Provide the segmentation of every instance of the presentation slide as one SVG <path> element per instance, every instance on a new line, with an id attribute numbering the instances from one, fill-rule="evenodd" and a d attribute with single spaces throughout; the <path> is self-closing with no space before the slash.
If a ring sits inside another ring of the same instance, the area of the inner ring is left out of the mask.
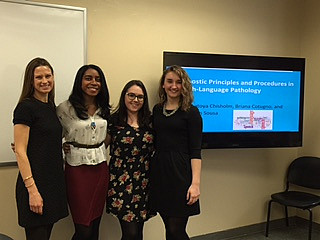
<path id="1" fill-rule="evenodd" d="M 206 68 L 184 67 L 192 81 L 193 91 L 195 100 L 194 105 L 198 107 L 201 113 L 204 125 L 203 132 L 266 132 L 298 132 L 299 128 L 300 90 L 301 71 L 283 71 L 267 70 L 245 69 L 228 69 Z"/>

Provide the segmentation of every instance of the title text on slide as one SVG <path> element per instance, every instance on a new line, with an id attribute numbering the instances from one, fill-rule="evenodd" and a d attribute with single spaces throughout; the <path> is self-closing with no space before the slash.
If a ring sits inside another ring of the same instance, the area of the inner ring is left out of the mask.
<path id="1" fill-rule="evenodd" d="M 290 82 L 264 81 L 256 81 L 258 80 L 250 81 L 244 81 L 228 80 L 198 79 L 194 80 L 192 80 L 193 87 L 193 91 L 196 92 L 220 93 L 224 94 L 225 93 L 242 93 L 259 94 L 263 91 L 262 90 L 261 88 L 252 88 L 255 87 L 293 87 L 294 83 Z M 196 86 L 199 85 L 209 85 L 209 87 L 205 86 Z M 212 85 L 218 85 L 217 87 L 213 87 Z M 219 87 L 221 86 L 226 86 L 224 87 Z M 249 86 L 249 88 L 245 87 Z M 239 86 L 237 87 L 234 86 Z"/>

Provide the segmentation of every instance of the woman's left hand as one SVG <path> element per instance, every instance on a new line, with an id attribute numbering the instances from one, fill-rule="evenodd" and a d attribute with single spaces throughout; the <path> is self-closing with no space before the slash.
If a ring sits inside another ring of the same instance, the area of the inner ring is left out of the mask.
<path id="1" fill-rule="evenodd" d="M 200 186 L 195 184 L 191 184 L 191 185 L 188 190 L 187 193 L 187 202 L 188 200 L 187 204 L 190 205 L 194 204 L 199 198 L 200 196 Z"/>
<path id="2" fill-rule="evenodd" d="M 62 146 L 64 153 L 65 154 L 71 153 L 70 152 L 70 143 L 69 145 L 66 141 L 65 144 L 64 142 Z"/>
<path id="3" fill-rule="evenodd" d="M 15 144 L 13 143 L 11 143 L 11 148 L 13 152 L 14 154 L 15 152 Z"/>

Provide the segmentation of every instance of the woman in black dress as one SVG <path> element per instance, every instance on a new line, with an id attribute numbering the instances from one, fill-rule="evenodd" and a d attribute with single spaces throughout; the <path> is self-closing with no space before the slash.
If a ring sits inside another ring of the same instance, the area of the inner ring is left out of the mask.
<path id="1" fill-rule="evenodd" d="M 160 99 L 160 103 L 155 106 L 153 110 L 153 127 L 155 132 L 156 142 L 155 146 L 156 150 L 155 158 L 151 161 L 151 180 L 150 201 L 152 209 L 160 213 L 166 229 L 166 240 L 181 240 L 190 239 L 185 231 L 189 216 L 200 214 L 199 200 L 200 192 L 201 153 L 202 119 L 198 109 L 192 105 L 193 99 L 192 88 L 190 79 L 186 72 L 179 66 L 172 66 L 165 70 L 160 80 L 159 93 Z"/>
<path id="2" fill-rule="evenodd" d="M 49 240 L 54 223 L 68 215 L 67 203 L 64 179 L 62 152 L 61 144 L 62 134 L 62 128 L 55 111 L 54 94 L 54 78 L 52 66 L 45 59 L 39 58 L 35 58 L 27 65 L 25 73 L 23 87 L 19 102 L 14 111 L 14 132 L 15 152 L 19 169 L 19 173 L 16 185 L 16 197 L 18 212 L 18 217 L 19 225 L 25 228 L 26 240 Z"/>
<path id="3" fill-rule="evenodd" d="M 142 240 L 144 222 L 149 219 L 151 215 L 148 206 L 149 172 L 149 162 L 154 150 L 153 143 L 153 134 L 150 127 L 150 113 L 147 92 L 142 82 L 138 80 L 132 80 L 126 84 L 121 94 L 119 104 L 115 111 L 108 122 L 108 137 L 110 144 L 110 155 L 111 157 L 109 165 L 110 171 L 110 179 L 107 203 L 107 212 L 116 216 L 120 222 L 122 233 L 122 240 Z"/>

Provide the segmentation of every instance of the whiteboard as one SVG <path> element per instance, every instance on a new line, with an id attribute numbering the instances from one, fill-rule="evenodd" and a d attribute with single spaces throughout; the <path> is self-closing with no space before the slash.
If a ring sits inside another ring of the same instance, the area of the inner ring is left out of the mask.
<path id="1" fill-rule="evenodd" d="M 87 13 L 85 8 L 46 4 L 21 1 L 0 1 L 0 67 L 0 107 L 1 111 L 0 116 L 0 166 L 16 165 L 16 161 L 15 156 L 11 150 L 10 143 L 13 142 L 13 123 L 12 125 L 13 111 L 19 98 L 22 89 L 24 69 L 30 60 L 36 57 L 42 57 L 48 60 L 54 69 L 55 79 L 55 100 L 57 105 L 61 102 L 67 99 L 71 91 L 75 75 L 77 71 L 82 65 L 86 63 L 87 55 Z"/>

